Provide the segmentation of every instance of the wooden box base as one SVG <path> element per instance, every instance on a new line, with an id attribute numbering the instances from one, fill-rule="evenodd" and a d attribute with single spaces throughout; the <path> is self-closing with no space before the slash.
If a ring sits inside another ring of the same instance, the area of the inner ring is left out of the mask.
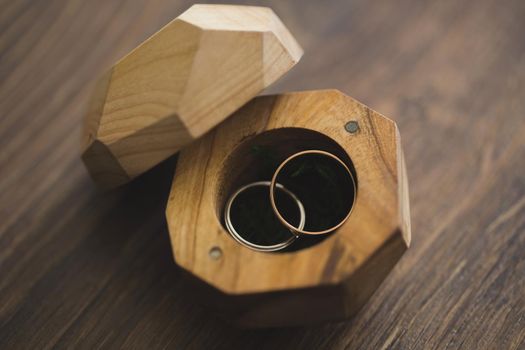
<path id="1" fill-rule="evenodd" d="M 394 122 L 336 90 L 325 90 L 257 97 L 217 127 L 182 151 L 180 155 L 166 212 L 175 259 L 180 266 L 204 283 L 207 301 L 236 323 L 248 327 L 296 325 L 344 318 L 350 316 L 364 304 L 399 259 L 410 243 L 410 225 L 407 178 L 398 130 Z M 287 151 L 314 148 L 343 153 L 350 161 L 357 178 L 357 196 L 351 216 L 335 233 L 303 249 L 285 253 L 267 253 L 254 251 L 240 245 L 230 237 L 221 220 L 224 202 L 233 188 L 243 181 L 245 172 L 249 170 L 250 161 L 244 149 L 253 142 L 268 143 Z"/>

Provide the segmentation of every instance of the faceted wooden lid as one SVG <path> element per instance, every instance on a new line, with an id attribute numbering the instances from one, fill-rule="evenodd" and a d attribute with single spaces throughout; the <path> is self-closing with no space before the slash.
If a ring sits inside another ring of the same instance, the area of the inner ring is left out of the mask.
<path id="1" fill-rule="evenodd" d="M 156 165 L 211 129 L 283 75 L 298 62 L 304 52 L 280 20 L 271 9 L 262 7 L 221 5 L 194 5 L 155 34 L 114 65 L 97 83 L 87 115 L 83 141 L 82 158 L 94 180 L 103 187 L 114 187 L 125 183 Z"/>

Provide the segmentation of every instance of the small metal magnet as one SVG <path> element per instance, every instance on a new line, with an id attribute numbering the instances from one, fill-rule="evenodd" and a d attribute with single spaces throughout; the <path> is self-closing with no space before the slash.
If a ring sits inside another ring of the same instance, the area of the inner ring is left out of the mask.
<path id="1" fill-rule="evenodd" d="M 359 125 L 357 121 L 353 120 L 348 122 L 345 124 L 345 130 L 350 133 L 355 133 L 359 131 Z"/>

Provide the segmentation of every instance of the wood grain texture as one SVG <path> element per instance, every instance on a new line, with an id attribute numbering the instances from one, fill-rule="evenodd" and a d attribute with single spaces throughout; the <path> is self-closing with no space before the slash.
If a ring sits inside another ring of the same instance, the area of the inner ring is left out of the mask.
<path id="1" fill-rule="evenodd" d="M 302 55 L 302 50 L 290 33 L 271 9 L 267 7 L 199 4 L 192 6 L 118 61 L 98 81 L 87 113 L 83 138 L 82 158 L 94 180 L 103 187 L 110 188 L 123 184 L 150 169 L 202 135 L 284 74 L 297 63 Z"/>
<path id="2" fill-rule="evenodd" d="M 82 122 L 93 78 L 189 6 L 188 2 L 156 0 L 149 1 L 55 0 L 45 1 L 2 1 L 0 7 L 0 146 L 0 348 L 101 348 L 249 349 L 522 349 L 525 345 L 525 145 L 525 41 L 525 3 L 517 0 L 502 2 L 494 0 L 438 1 L 264 1 L 284 20 L 308 54 L 272 91 L 337 88 L 397 121 L 401 133 L 409 177 L 412 226 L 412 245 L 366 306 L 348 322 L 301 328 L 245 331 L 233 328 L 195 304 L 193 296 L 183 290 L 182 274 L 173 262 L 164 213 L 174 167 L 174 158 L 117 191 L 104 194 L 96 190 L 79 160 L 78 147 Z"/>
<path id="3" fill-rule="evenodd" d="M 180 266 L 221 291 L 233 295 L 259 294 L 288 291 L 288 303 L 284 302 L 285 295 L 267 296 L 264 303 L 269 309 L 277 301 L 279 306 L 265 318 L 263 306 L 255 304 L 255 310 L 240 310 L 245 325 L 265 326 L 310 324 L 352 315 L 367 299 L 398 260 L 410 243 L 410 224 L 407 182 L 398 130 L 395 123 L 337 90 L 317 90 L 258 97 L 251 101 L 213 130 L 181 151 L 169 198 L 166 214 L 175 259 Z M 278 164 L 297 152 L 312 149 L 324 150 L 349 161 L 357 176 L 358 188 L 356 200 L 350 218 L 330 237 L 308 248 L 280 254 L 268 254 L 245 248 L 231 238 L 221 222 L 224 206 L 228 197 L 240 187 L 253 182 L 271 180 L 271 172 L 263 176 L 257 169 L 262 160 L 249 151 L 255 147 L 271 149 Z M 331 286 L 327 295 L 315 291 L 315 297 L 304 297 L 300 303 L 299 294 L 306 295 L 305 291 L 294 294 L 293 289 L 320 289 Z M 344 125 L 351 120 L 358 123 L 359 131 L 353 134 L 347 132 Z M 213 249 L 222 251 L 221 256 L 214 259 L 208 254 Z M 340 154 L 332 151 L 331 147 L 341 147 Z"/>

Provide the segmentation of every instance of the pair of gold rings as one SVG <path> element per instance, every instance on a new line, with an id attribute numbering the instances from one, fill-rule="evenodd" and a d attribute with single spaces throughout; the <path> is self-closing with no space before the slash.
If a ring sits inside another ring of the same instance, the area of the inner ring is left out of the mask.
<path id="1" fill-rule="evenodd" d="M 269 252 L 283 250 L 291 245 L 302 236 L 316 236 L 331 233 L 343 225 L 350 215 L 356 198 L 356 182 L 353 174 L 347 164 L 334 154 L 319 150 L 306 150 L 294 154 L 285 159 L 276 169 L 270 181 L 256 181 L 240 187 L 229 198 L 224 209 L 224 219 L 226 228 L 232 237 L 240 244 L 257 251 Z M 269 235 L 277 236 L 277 242 L 266 239 Z"/>

